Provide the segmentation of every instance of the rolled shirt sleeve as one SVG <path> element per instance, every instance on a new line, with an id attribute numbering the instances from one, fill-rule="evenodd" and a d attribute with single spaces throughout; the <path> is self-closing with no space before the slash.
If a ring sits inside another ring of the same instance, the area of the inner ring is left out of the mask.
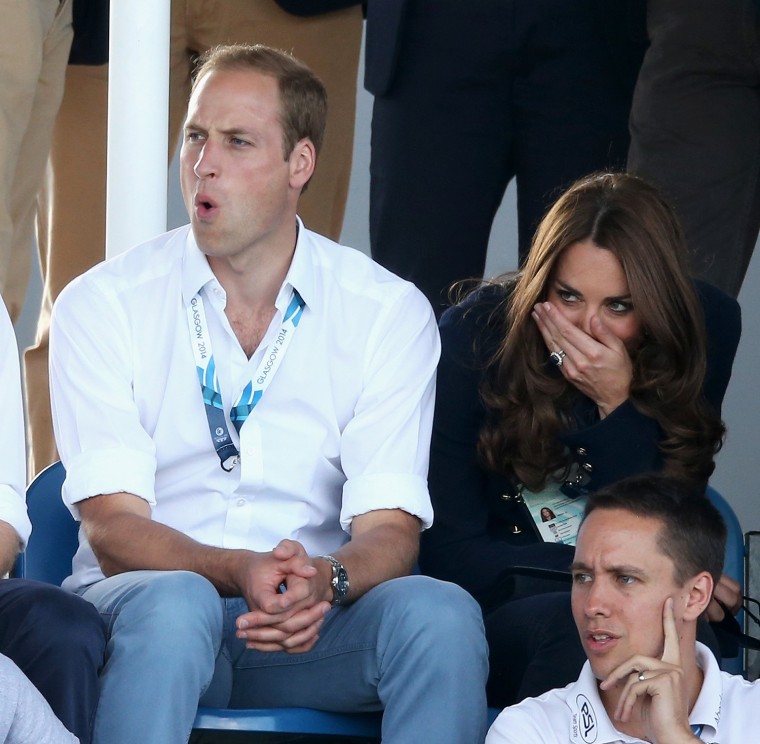
<path id="1" fill-rule="evenodd" d="M 427 479 L 435 390 L 435 374 L 440 352 L 440 341 L 432 309 L 419 291 L 409 284 L 398 301 L 387 307 L 373 329 L 366 347 L 363 375 L 363 387 L 355 408 L 355 414 L 343 431 L 341 447 L 341 462 L 348 481 L 344 484 L 341 524 L 348 531 L 352 517 L 374 509 L 402 509 L 418 517 L 425 529 L 432 524 L 433 514 L 428 491 Z"/>

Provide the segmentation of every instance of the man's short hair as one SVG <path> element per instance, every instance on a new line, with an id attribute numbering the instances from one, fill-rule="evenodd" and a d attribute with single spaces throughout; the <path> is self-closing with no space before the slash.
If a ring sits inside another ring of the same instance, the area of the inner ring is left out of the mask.
<path id="1" fill-rule="evenodd" d="M 280 120 L 283 131 L 283 150 L 285 160 L 289 157 L 298 141 L 309 137 L 318 154 L 323 141 L 327 115 L 327 95 L 324 85 L 308 67 L 289 53 L 259 44 L 234 44 L 213 47 L 200 56 L 193 84 L 193 90 L 204 77 L 214 71 L 225 70 L 255 71 L 275 78 L 278 84 L 281 104 Z"/>
<path id="2" fill-rule="evenodd" d="M 721 514 L 702 491 L 695 491 L 693 487 L 681 480 L 656 474 L 648 474 L 628 478 L 591 494 L 586 505 L 584 518 L 597 509 L 620 509 L 642 517 L 657 519 L 662 525 L 657 538 L 657 543 L 661 551 L 672 560 L 675 570 L 674 580 L 680 587 L 691 577 L 703 571 L 709 572 L 716 584 L 721 575 L 724 559 L 727 530 Z"/>

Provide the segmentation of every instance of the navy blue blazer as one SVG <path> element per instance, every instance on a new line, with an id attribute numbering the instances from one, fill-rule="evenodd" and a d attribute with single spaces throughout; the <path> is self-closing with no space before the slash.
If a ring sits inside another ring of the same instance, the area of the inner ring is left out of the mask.
<path id="1" fill-rule="evenodd" d="M 586 4 L 599 32 L 599 37 L 608 49 L 611 63 L 618 72 L 624 85 L 632 89 L 637 75 L 646 38 L 645 0 L 573 0 Z M 374 95 L 381 96 L 390 92 L 396 70 L 403 61 L 401 57 L 404 21 L 413 0 L 366 0 L 365 65 L 365 88 Z M 473 20 L 472 27 L 457 29 L 458 33 L 480 35 L 493 30 L 489 27 L 484 29 Z M 467 0 L 446 0 L 460 2 Z"/>
<path id="2" fill-rule="evenodd" d="M 514 579 L 509 569 L 517 564 L 567 570 L 574 551 L 568 546 L 538 542 L 529 518 L 515 498 L 515 486 L 508 477 L 485 470 L 477 457 L 477 443 L 486 412 L 479 395 L 484 363 L 500 339 L 500 332 L 491 320 L 492 310 L 505 299 L 507 289 L 491 286 L 480 290 L 444 314 L 440 322 L 442 353 L 438 370 L 436 404 L 429 477 L 429 484 L 435 515 L 434 526 L 422 534 L 420 564 L 424 573 L 459 584 L 472 593 L 486 610 L 502 603 L 514 591 Z M 657 422 L 637 411 L 630 402 L 625 403 L 601 421 L 591 400 L 585 399 L 591 412 L 579 420 L 576 428 L 560 435 L 578 466 L 590 475 L 585 487 L 590 492 L 631 475 L 661 469 L 660 430 Z M 709 284 L 695 283 L 704 312 L 707 337 L 707 373 L 704 390 L 706 399 L 719 413 L 741 333 L 741 313 L 737 302 Z"/>

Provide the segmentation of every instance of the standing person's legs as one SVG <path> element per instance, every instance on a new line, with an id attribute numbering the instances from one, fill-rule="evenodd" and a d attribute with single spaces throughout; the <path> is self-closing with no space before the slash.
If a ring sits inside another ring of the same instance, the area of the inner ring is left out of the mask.
<path id="1" fill-rule="evenodd" d="M 105 194 L 106 170 L 107 90 L 108 69 L 106 65 L 96 66 L 68 65 L 64 95 L 53 134 L 47 177 L 40 193 L 37 226 L 40 262 L 43 281 L 43 292 L 35 344 L 27 349 L 24 356 L 24 365 L 29 441 L 29 470 L 32 477 L 58 459 L 51 418 L 48 367 L 48 338 L 52 306 L 59 293 L 69 282 L 105 258 Z"/>
<path id="2" fill-rule="evenodd" d="M 445 309 L 450 285 L 457 280 L 482 277 L 493 219 L 512 175 L 511 66 L 510 40 L 513 29 L 512 1 L 486 0 L 441 3 L 436 0 L 410 0 L 406 13 L 394 80 L 386 94 L 375 97 L 372 120 L 370 202 L 370 235 L 373 258 L 395 273 L 414 282 L 428 298 L 438 316 Z"/>
<path id="3" fill-rule="evenodd" d="M 0 25 L 0 62 L 3 78 L 0 99 L 0 150 L 2 157 L 0 176 L 0 288 L 11 318 L 15 322 L 21 310 L 28 285 L 31 253 L 33 244 L 37 193 L 41 185 L 50 145 L 53 127 L 63 91 L 65 69 L 73 34 L 71 22 L 71 0 L 28 0 L 22 3 L 15 0 L 0 0 L 0 12 L 4 21 Z"/>
<path id="4" fill-rule="evenodd" d="M 106 624 L 109 637 L 101 680 L 100 700 L 95 719 L 93 738 L 95 744 L 185 744 L 188 740 L 200 697 L 212 679 L 217 655 L 221 644 L 223 619 L 221 600 L 213 585 L 198 574 L 181 571 L 134 571 L 107 578 L 83 590 L 81 595 L 96 606 Z"/>
<path id="5" fill-rule="evenodd" d="M 628 168 L 653 183 L 673 202 L 685 230 L 694 274 L 737 297 L 760 229 L 760 13 L 752 0 L 651 0 L 648 5 L 648 23 L 651 42 L 637 83 L 631 118 L 631 143 Z"/>
<path id="6" fill-rule="evenodd" d="M 44 697 L 60 721 L 85 744 L 91 742 L 91 729 L 98 699 L 98 673 L 102 664 L 105 645 L 105 631 L 102 621 L 92 606 L 80 598 L 51 585 L 17 579 L 0 580 L 0 653 L 11 658 Z"/>
<path id="7" fill-rule="evenodd" d="M 299 214 L 308 228 L 337 240 L 342 228 L 351 170 L 355 118 L 357 74 L 362 34 L 362 14 L 359 6 L 313 16 L 295 16 L 285 12 L 272 0 L 229 0 L 221 4 L 204 0 L 176 0 L 173 5 L 172 72 L 170 118 L 170 143 L 176 143 L 185 114 L 189 91 L 189 62 L 192 52 L 202 52 L 214 45 L 226 43 L 261 43 L 290 52 L 310 67 L 325 85 L 328 96 L 328 121 L 324 142 L 318 158 L 316 172 L 299 203 Z"/>
<path id="8" fill-rule="evenodd" d="M 439 744 L 482 743 L 486 728 L 485 681 L 487 673 L 487 653 L 480 611 L 474 600 L 458 586 L 415 575 L 380 584 L 349 607 L 336 609 L 326 615 L 315 649 L 305 654 L 268 653 L 249 651 L 234 636 L 234 618 L 245 609 L 241 601 L 230 604 L 225 632 L 225 653 L 229 653 L 234 676 L 230 707 L 268 707 L 291 705 L 338 711 L 367 711 L 384 709 L 382 737 L 384 744 L 432 742 Z"/>
<path id="9" fill-rule="evenodd" d="M 529 3 L 519 3 L 515 14 L 518 40 L 517 54 L 521 61 L 514 80 L 513 95 L 515 157 L 520 263 L 526 258 L 536 229 L 544 214 L 562 192 L 577 179 L 598 170 L 621 170 L 625 165 L 629 143 L 628 122 L 638 57 L 633 53 L 644 48 L 625 36 L 624 18 L 598 18 L 593 15 L 592 4 L 569 0 L 534 0 Z M 627 47 L 631 61 L 627 64 L 614 65 L 608 35 Z"/>

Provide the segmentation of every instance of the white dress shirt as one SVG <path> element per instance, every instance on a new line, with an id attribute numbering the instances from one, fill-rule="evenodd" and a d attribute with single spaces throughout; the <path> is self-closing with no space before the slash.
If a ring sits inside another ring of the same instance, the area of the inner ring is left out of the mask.
<path id="1" fill-rule="evenodd" d="M 587 661 L 577 681 L 563 688 L 550 691 L 537 698 L 529 698 L 516 705 L 504 709 L 494 722 L 487 735 L 486 744 L 568 744 L 647 744 L 640 739 L 623 734 L 616 730 L 609 718 L 600 698 L 597 681 Z M 704 673 L 701 691 L 689 715 L 689 722 L 702 741 L 720 744 L 748 744 L 757 730 L 757 710 L 760 705 L 760 681 L 749 682 L 741 677 L 722 672 L 710 650 L 701 643 L 696 643 L 697 663 Z"/>
<path id="2" fill-rule="evenodd" d="M 50 348 L 53 415 L 58 448 L 67 471 L 63 498 L 77 516 L 76 503 L 91 496 L 124 491 L 137 495 L 152 505 L 152 519 L 172 526 L 206 545 L 269 551 L 284 537 L 300 541 L 311 555 L 334 551 L 349 538 L 352 517 L 372 510 L 399 508 L 419 517 L 424 527 L 433 521 L 426 480 L 434 394 L 434 377 L 440 349 L 433 312 L 421 292 L 359 253 L 306 230 L 299 221 L 299 235 L 292 263 L 276 300 L 276 312 L 265 337 L 249 361 L 239 344 L 224 313 L 226 297 L 187 226 L 162 235 L 92 269 L 67 287 L 57 301 L 52 320 Z M 203 299 L 229 431 L 240 452 L 240 465 L 225 473 L 211 441 L 190 339 L 186 307 L 199 291 Z M 294 287 L 305 301 L 304 311 L 281 366 L 238 436 L 229 419 L 229 409 L 254 374 L 279 330 Z M 67 588 L 75 589 L 104 577 L 85 538 L 82 534 Z"/>
<path id="3" fill-rule="evenodd" d="M 0 386 L 3 398 L 2 416 L 0 416 L 0 519 L 13 527 L 18 534 L 21 546 L 25 546 L 31 532 L 31 525 L 27 514 L 25 500 L 25 440 L 19 368 L 18 352 L 14 331 L 4 304 L 0 300 Z"/>

